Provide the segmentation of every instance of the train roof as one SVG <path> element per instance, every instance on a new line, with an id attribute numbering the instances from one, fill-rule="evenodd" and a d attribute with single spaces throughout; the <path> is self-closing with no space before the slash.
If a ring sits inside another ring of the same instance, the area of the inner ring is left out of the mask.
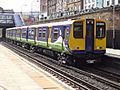
<path id="1" fill-rule="evenodd" d="M 56 22 L 50 23 L 41 24 L 35 25 L 25 26 L 15 27 L 6 29 L 8 30 L 15 29 L 27 28 L 30 27 L 28 28 L 37 27 L 45 27 L 50 26 L 48 27 L 52 26 L 65 25 L 69 25 L 73 23 L 75 21 L 73 20 L 69 20 L 67 21 Z"/>
<path id="2" fill-rule="evenodd" d="M 77 20 L 68 20 L 66 21 L 57 22 L 49 23 L 41 24 L 35 25 L 23 26 L 18 27 L 8 28 L 7 30 L 13 29 L 17 29 L 28 28 L 41 27 L 47 27 L 56 26 L 60 25 L 58 26 L 63 25 L 69 25 L 73 23 L 75 21 L 79 21 Z M 98 18 L 98 20 L 99 20 L 99 19 Z"/>
<path id="3" fill-rule="evenodd" d="M 43 27 L 50 26 L 48 27 L 52 26 L 65 25 L 69 25 L 73 23 L 74 21 L 75 20 L 70 20 L 68 21 L 57 22 L 49 23 L 42 24 L 27 26 L 30 27 Z"/>
<path id="4" fill-rule="evenodd" d="M 5 30 L 17 29 L 27 28 L 29 26 L 22 26 L 18 27 L 8 28 Z"/>

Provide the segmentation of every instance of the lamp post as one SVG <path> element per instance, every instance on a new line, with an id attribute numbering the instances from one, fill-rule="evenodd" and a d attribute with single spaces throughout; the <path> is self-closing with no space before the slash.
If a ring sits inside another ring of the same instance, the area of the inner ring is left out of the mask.
<path id="1" fill-rule="evenodd" d="M 114 50 L 115 46 L 115 4 L 114 0 L 113 1 L 113 36 L 112 40 L 113 38 L 112 43 L 112 47 Z"/>

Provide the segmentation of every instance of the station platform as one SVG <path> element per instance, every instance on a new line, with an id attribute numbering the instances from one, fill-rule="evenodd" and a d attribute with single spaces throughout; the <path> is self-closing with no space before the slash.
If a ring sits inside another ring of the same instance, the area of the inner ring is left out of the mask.
<path id="1" fill-rule="evenodd" d="M 61 84 L 60 82 L 54 79 L 53 78 L 53 77 L 43 71 L 37 68 L 39 67 L 32 65 L 32 63 L 30 63 L 26 60 L 18 55 L 12 51 L 8 49 L 2 45 L 2 42 L 0 42 L 0 90 L 75 90 L 70 87 L 62 84 L 65 84 L 63 83 Z"/>
<path id="2" fill-rule="evenodd" d="M 111 57 L 120 58 L 120 50 L 119 49 L 115 49 L 107 48 L 106 51 L 106 55 Z"/>

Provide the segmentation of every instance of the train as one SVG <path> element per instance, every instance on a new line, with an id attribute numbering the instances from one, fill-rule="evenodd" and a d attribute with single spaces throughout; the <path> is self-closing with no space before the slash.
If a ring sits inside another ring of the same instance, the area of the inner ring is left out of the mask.
<path id="1" fill-rule="evenodd" d="M 56 60 L 60 61 L 61 62 L 70 64 L 84 62 L 93 63 L 101 60 L 101 56 L 102 58 L 106 52 L 106 24 L 104 20 L 92 18 L 88 19 L 87 18 L 83 19 L 73 20 L 68 20 L 59 22 L 43 23 L 42 24 L 25 26 L 9 28 L 6 29 L 6 40 L 13 43 L 17 45 L 19 45 L 28 49 L 32 52 L 38 52 L 46 54 L 56 58 Z"/>

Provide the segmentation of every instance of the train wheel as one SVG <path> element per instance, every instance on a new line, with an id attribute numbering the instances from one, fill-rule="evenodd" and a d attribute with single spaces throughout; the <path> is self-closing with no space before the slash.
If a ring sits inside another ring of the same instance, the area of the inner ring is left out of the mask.
<path id="1" fill-rule="evenodd" d="M 75 60 L 76 59 L 72 58 L 72 56 L 69 56 L 67 55 L 65 59 L 67 64 L 73 66 L 75 65 Z"/>
<path id="2" fill-rule="evenodd" d="M 39 47 L 37 47 L 36 50 L 37 52 L 43 54 L 43 49 Z"/>
<path id="3" fill-rule="evenodd" d="M 74 65 L 75 64 L 75 60 L 76 59 L 72 58 L 72 56 L 67 55 L 63 53 L 59 54 L 61 53 L 58 53 L 57 58 L 59 64 L 63 64 Z"/>
<path id="4" fill-rule="evenodd" d="M 58 64 L 62 65 L 60 64 L 66 64 L 65 55 L 66 54 L 61 53 L 57 53 L 56 57 L 58 61 Z"/>
<path id="5" fill-rule="evenodd" d="M 21 46 L 21 47 L 25 48 L 25 44 L 23 42 Z"/>
<path id="6" fill-rule="evenodd" d="M 36 52 L 36 47 L 34 46 L 30 46 L 30 50 L 28 50 L 32 53 Z"/>

